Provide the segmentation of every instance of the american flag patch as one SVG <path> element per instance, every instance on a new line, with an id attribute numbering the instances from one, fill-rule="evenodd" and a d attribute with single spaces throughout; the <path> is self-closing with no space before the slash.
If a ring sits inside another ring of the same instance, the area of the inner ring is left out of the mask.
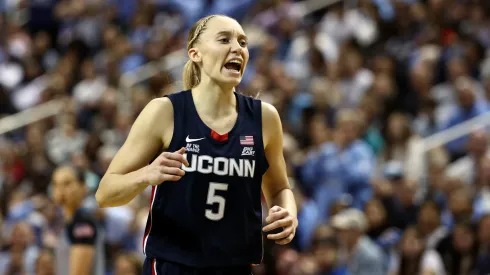
<path id="1" fill-rule="evenodd" d="M 244 146 L 253 146 L 254 144 L 253 136 L 240 136 L 240 144 Z"/>

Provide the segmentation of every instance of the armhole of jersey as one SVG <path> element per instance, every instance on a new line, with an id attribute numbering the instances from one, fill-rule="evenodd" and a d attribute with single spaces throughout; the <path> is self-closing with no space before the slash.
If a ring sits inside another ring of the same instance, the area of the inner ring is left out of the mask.
<path id="1" fill-rule="evenodd" d="M 269 165 L 265 152 L 265 147 L 264 140 L 263 135 L 264 137 L 263 128 L 263 124 L 262 107 L 262 103 L 261 101 L 256 99 L 252 99 L 257 107 L 254 107 L 258 110 L 256 112 L 258 115 L 257 123 L 259 124 L 259 129 L 260 129 L 259 133 L 260 137 L 259 140 L 260 140 L 259 144 L 260 148 L 259 148 L 262 153 L 263 151 L 263 173 L 264 173 L 268 170 Z"/>
<path id="2" fill-rule="evenodd" d="M 174 123 L 173 130 L 171 140 L 167 149 L 167 151 L 177 150 L 178 148 L 176 150 L 176 143 L 182 138 L 178 136 L 180 135 L 181 131 L 180 131 L 184 121 L 182 120 L 184 119 L 182 115 L 179 115 L 178 111 L 184 108 L 182 101 L 178 96 L 181 93 L 178 93 L 176 94 L 165 95 L 164 97 L 168 97 L 171 102 L 173 109 L 173 125 Z"/>

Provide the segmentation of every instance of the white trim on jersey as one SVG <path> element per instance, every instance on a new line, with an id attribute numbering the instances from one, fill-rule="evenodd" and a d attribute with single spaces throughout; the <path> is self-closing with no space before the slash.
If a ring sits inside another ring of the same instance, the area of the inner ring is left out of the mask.
<path id="1" fill-rule="evenodd" d="M 145 256 L 146 254 L 146 247 L 148 239 L 149 236 L 151 231 L 153 219 L 152 217 L 152 213 L 153 205 L 155 201 L 158 185 L 156 186 L 152 186 L 151 203 L 150 202 L 149 217 L 150 221 L 148 230 L 145 234 L 143 242 L 143 252 Z"/>
<path id="2" fill-rule="evenodd" d="M 156 269 L 157 263 L 156 259 L 153 259 L 153 267 L 152 265 L 153 270 L 152 275 L 158 275 L 157 272 L 157 267 Z"/>

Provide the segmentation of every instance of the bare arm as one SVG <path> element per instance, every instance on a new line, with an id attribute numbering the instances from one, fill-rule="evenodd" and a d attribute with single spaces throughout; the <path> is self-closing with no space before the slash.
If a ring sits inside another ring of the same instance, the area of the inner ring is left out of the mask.
<path id="1" fill-rule="evenodd" d="M 287 244 L 293 239 L 297 225 L 297 210 L 295 200 L 288 181 L 286 166 L 283 153 L 283 135 L 282 126 L 278 112 L 272 105 L 266 103 L 262 103 L 262 113 L 265 153 L 269 164 L 269 168 L 263 177 L 263 192 L 268 205 L 270 209 L 269 214 L 266 220 L 268 224 L 264 229 L 265 232 L 282 227 L 283 231 L 276 234 L 269 234 L 267 238 L 273 239 L 280 244 Z"/>
<path id="2" fill-rule="evenodd" d="M 149 185 L 147 176 L 145 170 L 149 163 L 164 146 L 164 138 L 172 135 L 173 131 L 173 108 L 169 98 L 159 98 L 151 101 L 142 111 L 133 125 L 127 139 L 112 161 L 106 173 L 103 177 L 96 193 L 96 199 L 100 207 L 107 207 L 124 205 L 131 201 L 134 197 L 140 193 Z"/>
<path id="3" fill-rule="evenodd" d="M 69 275 L 84 275 L 92 273 L 93 265 L 93 261 L 95 253 L 95 249 L 93 245 L 84 245 L 78 244 L 72 246 L 70 250 L 70 271 Z"/>

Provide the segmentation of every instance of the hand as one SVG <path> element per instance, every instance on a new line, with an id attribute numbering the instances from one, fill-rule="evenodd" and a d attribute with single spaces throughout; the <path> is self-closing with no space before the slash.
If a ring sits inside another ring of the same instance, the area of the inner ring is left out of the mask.
<path id="1" fill-rule="evenodd" d="M 181 177 L 185 175 L 185 171 L 181 169 L 183 163 L 185 166 L 189 166 L 188 162 L 185 158 L 183 154 L 185 153 L 185 148 L 183 147 L 177 151 L 173 152 L 165 152 L 161 154 L 149 165 L 145 169 L 145 182 L 150 185 L 155 186 L 160 184 L 166 181 L 178 181 Z"/>
<path id="2" fill-rule="evenodd" d="M 274 206 L 269 210 L 269 214 L 266 220 L 267 225 L 263 229 L 264 232 L 268 232 L 278 228 L 282 228 L 281 232 L 273 234 L 268 234 L 267 238 L 271 240 L 275 240 L 277 244 L 285 245 L 291 242 L 295 235 L 296 228 L 298 223 L 296 217 L 294 217 L 284 208 L 278 206 Z"/>

